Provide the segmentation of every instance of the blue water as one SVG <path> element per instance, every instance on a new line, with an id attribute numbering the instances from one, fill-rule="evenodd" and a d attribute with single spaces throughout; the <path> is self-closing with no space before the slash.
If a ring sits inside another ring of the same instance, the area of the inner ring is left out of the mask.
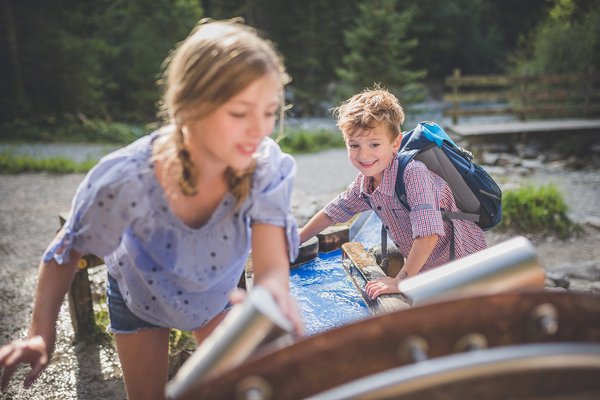
<path id="1" fill-rule="evenodd" d="M 361 215 L 350 230 L 351 241 L 362 243 L 365 248 L 368 249 L 381 243 L 381 231 L 382 223 L 378 216 L 373 211 L 366 211 Z"/>
<path id="2" fill-rule="evenodd" d="M 362 296 L 343 267 L 341 257 L 341 249 L 328 253 L 320 253 L 318 257 L 291 270 L 290 285 L 291 294 L 295 297 L 305 325 L 306 335 L 312 335 L 339 326 L 371 316 L 369 309 Z"/>
<path id="3" fill-rule="evenodd" d="M 307 335 L 312 335 L 368 317 L 372 315 L 369 306 L 364 300 L 363 293 L 366 282 L 362 274 L 353 267 L 349 269 L 355 280 L 349 276 L 342 263 L 342 254 L 341 249 L 327 253 L 319 253 L 318 257 L 291 270 L 290 283 L 291 294 L 295 297 L 301 314 L 303 318 Z M 366 212 L 358 219 L 350 230 L 350 240 L 362 243 L 366 249 L 379 244 L 381 239 L 381 222 L 374 212 Z"/>

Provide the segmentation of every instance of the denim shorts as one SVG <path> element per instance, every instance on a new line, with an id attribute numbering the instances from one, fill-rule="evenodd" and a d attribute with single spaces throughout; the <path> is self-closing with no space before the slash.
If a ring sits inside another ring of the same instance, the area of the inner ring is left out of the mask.
<path id="1" fill-rule="evenodd" d="M 163 328 L 162 327 L 152 324 L 138 317 L 131 312 L 124 301 L 117 282 L 110 274 L 108 274 L 107 287 L 107 301 L 109 312 L 109 318 L 110 324 L 107 330 L 111 333 L 115 333 L 119 334 L 126 333 L 135 333 L 143 329 Z"/>

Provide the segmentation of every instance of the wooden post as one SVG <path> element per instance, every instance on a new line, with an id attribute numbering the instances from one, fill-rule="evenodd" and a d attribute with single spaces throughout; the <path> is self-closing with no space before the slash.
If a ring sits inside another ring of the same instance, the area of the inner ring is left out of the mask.
<path id="1" fill-rule="evenodd" d="M 70 315 L 73 328 L 77 338 L 85 338 L 90 337 L 95 333 L 97 328 L 95 322 L 92 297 L 87 267 L 77 272 L 68 293 Z"/>
<path id="2" fill-rule="evenodd" d="M 529 79 L 534 79 L 534 77 L 524 76 L 519 86 L 521 91 L 521 108 L 519 112 L 519 120 L 524 122 L 527 118 L 526 113 L 526 109 L 529 103 L 528 100 L 528 83 Z"/>
<path id="3" fill-rule="evenodd" d="M 97 330 L 93 308 L 93 302 L 88 272 L 88 267 L 102 264 L 104 261 L 93 255 L 84 255 L 79 262 L 78 269 L 67 295 L 69 303 L 69 310 L 72 324 L 76 338 L 83 339 L 91 337 Z M 60 213 L 59 218 L 61 228 L 69 217 L 66 213 Z"/>
<path id="4" fill-rule="evenodd" d="M 458 122 L 459 100 L 459 82 L 461 75 L 461 71 L 459 68 L 455 68 L 453 73 L 452 88 L 453 99 L 452 102 L 452 122 L 455 126 Z"/>
<path id="5" fill-rule="evenodd" d="M 591 66 L 586 72 L 580 84 L 584 92 L 584 102 L 582 112 L 582 117 L 587 118 L 590 107 L 590 99 L 592 95 L 594 84 L 593 68 Z"/>

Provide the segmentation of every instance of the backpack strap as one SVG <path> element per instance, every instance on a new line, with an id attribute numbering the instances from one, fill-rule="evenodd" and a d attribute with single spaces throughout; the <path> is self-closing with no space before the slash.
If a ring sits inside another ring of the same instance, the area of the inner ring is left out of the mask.
<path id="1" fill-rule="evenodd" d="M 446 211 L 442 209 L 442 216 L 443 220 L 448 221 L 451 227 L 450 246 L 449 252 L 450 254 L 450 261 L 454 260 L 456 258 L 455 251 L 454 229 L 454 224 L 451 217 L 449 217 L 449 214 L 461 214 L 459 213 L 454 213 Z"/>
<path id="2" fill-rule="evenodd" d="M 419 150 L 414 148 L 413 150 L 403 151 L 398 152 L 398 170 L 396 179 L 395 190 L 397 197 L 401 203 L 407 210 L 411 210 L 407 200 L 404 179 L 404 172 L 409 162 L 415 157 Z"/>
<path id="3" fill-rule="evenodd" d="M 443 210 L 442 213 L 448 220 L 458 219 L 461 220 L 466 220 L 471 221 L 477 223 L 480 219 L 478 214 L 459 212 L 452 212 Z"/>

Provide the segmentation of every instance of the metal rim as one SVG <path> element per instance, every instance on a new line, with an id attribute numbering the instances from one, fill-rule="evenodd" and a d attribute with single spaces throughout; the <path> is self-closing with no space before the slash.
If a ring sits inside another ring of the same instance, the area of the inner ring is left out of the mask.
<path id="1" fill-rule="evenodd" d="M 600 345 L 576 343 L 558 344 L 533 344 L 501 347 L 442 357 L 424 361 L 404 367 L 395 368 L 359 379 L 323 392 L 309 398 L 311 400 L 333 400 L 366 398 L 379 399 L 411 394 L 427 388 L 468 379 L 487 377 L 500 374 L 531 370 L 562 370 L 580 368 L 596 370 L 600 373 Z"/>

